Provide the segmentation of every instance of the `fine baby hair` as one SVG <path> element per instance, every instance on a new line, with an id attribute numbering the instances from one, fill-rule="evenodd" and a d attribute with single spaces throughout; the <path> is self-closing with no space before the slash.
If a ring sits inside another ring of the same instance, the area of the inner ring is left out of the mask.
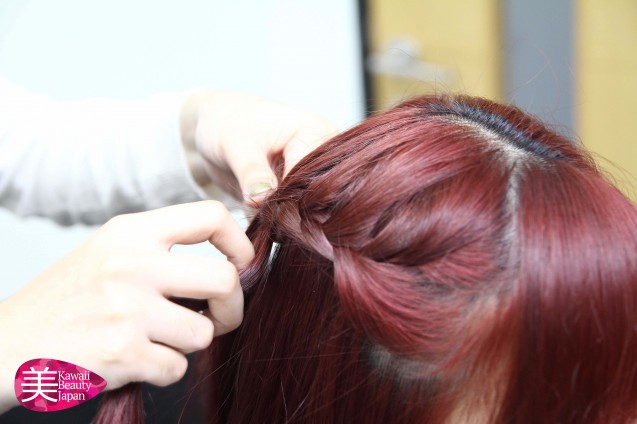
<path id="1" fill-rule="evenodd" d="M 204 367 L 197 390 L 206 386 L 203 406 L 214 423 L 627 423 L 637 419 L 637 208 L 602 176 L 587 152 L 517 108 L 467 96 L 425 96 L 405 102 L 335 137 L 301 161 L 266 200 L 248 229 L 257 257 L 241 274 L 247 302 L 244 322 L 236 332 L 216 339 L 199 364 Z M 104 403 L 98 421 L 126 410 L 121 397 Z"/>

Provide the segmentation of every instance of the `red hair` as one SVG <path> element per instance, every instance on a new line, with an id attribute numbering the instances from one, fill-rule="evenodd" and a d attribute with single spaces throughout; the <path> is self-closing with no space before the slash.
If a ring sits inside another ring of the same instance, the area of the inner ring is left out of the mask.
<path id="1" fill-rule="evenodd" d="M 248 230 L 258 256 L 241 275 L 247 298 L 244 322 L 238 331 L 213 342 L 213 361 L 208 370 L 211 391 L 207 403 L 215 423 L 323 423 L 346 422 L 382 423 L 451 422 L 520 423 L 536 422 L 585 423 L 631 422 L 637 418 L 637 215 L 636 207 L 603 178 L 590 157 L 580 148 L 516 108 L 470 97 L 427 96 L 408 101 L 339 135 L 302 160 L 265 202 Z"/>

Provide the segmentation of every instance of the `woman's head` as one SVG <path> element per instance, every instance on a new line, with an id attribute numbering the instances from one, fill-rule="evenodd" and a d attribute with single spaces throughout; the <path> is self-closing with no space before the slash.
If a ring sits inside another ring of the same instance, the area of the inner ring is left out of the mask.
<path id="1" fill-rule="evenodd" d="M 255 245 L 256 259 L 241 273 L 247 301 L 244 322 L 237 332 L 215 340 L 207 356 L 213 359 L 202 379 L 211 385 L 202 402 L 214 422 L 235 423 L 400 423 L 625 423 L 637 420 L 637 208 L 602 178 L 588 154 L 518 109 L 477 98 L 429 96 L 408 101 L 339 135 L 301 161 L 262 206 L 247 232 Z M 123 392 L 103 407 L 97 422 L 112 422 L 128 417 L 126 402 L 134 399 Z"/>
<path id="2" fill-rule="evenodd" d="M 602 178 L 587 153 L 517 109 L 476 98 L 431 96 L 411 100 L 340 135 L 301 161 L 264 204 L 249 229 L 258 257 L 242 278 L 248 297 L 246 316 L 240 331 L 213 348 L 224 367 L 213 378 L 215 414 L 230 422 L 439 422 L 479 420 L 486 422 L 607 422 L 635 417 L 637 333 L 637 213 L 634 206 Z"/>

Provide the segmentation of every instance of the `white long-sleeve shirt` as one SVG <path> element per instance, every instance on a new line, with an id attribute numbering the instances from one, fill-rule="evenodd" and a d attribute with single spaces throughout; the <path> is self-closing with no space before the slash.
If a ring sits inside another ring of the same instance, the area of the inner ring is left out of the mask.
<path id="1" fill-rule="evenodd" d="M 207 196 L 194 181 L 188 168 L 180 139 L 179 116 L 183 94 L 163 94 L 144 100 L 121 100 L 99 99 L 77 102 L 61 102 L 31 93 L 0 78 L 0 206 L 7 208 L 22 216 L 36 215 L 49 217 L 63 224 L 79 223 L 98 224 L 117 214 L 160 207 L 165 205 L 203 199 Z"/>

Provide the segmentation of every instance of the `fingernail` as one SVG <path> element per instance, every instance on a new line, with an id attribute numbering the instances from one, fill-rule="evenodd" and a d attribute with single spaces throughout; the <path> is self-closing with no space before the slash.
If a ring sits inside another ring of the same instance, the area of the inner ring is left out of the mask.
<path id="1" fill-rule="evenodd" d="M 260 183 L 255 183 L 250 186 L 248 192 L 250 197 L 254 197 L 264 193 L 273 189 L 272 185 L 266 182 L 258 182 Z"/>

